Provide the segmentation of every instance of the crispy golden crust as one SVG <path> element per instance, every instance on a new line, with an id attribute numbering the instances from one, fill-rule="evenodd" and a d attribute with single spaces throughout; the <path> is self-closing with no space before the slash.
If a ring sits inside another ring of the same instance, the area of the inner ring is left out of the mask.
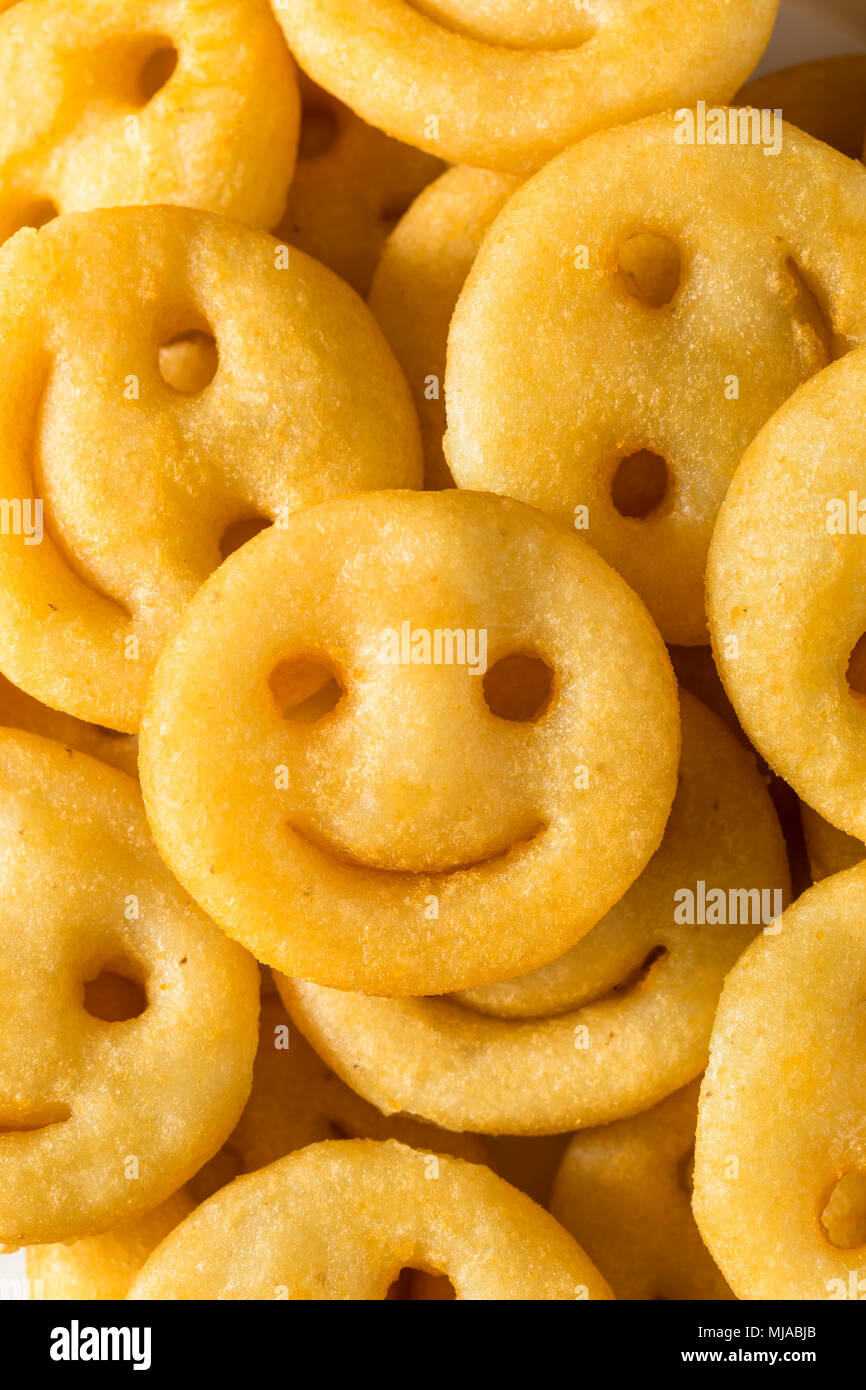
<path id="1" fill-rule="evenodd" d="M 734 1297 L 703 1243 L 691 1212 L 691 1177 L 699 1087 L 697 1080 L 642 1114 L 575 1135 L 570 1142 L 556 1178 L 550 1210 L 604 1272 L 619 1300 L 729 1300 Z"/>
<path id="2" fill-rule="evenodd" d="M 703 1238 L 737 1296 L 742 1299 L 843 1299 L 861 1296 L 864 1278 L 864 1170 L 866 1166 L 866 927 L 866 866 L 861 865 L 817 884 L 784 913 L 779 936 L 758 938 L 731 973 L 725 985 L 713 1031 L 710 1061 L 702 1087 L 696 1140 L 694 1210 Z"/>
<path id="3" fill-rule="evenodd" d="M 454 162 L 517 173 L 536 168 L 562 148 L 599 129 L 700 99 L 725 101 L 752 70 L 771 34 L 777 0 L 666 0 L 662 6 L 647 0 L 607 0 L 578 7 L 570 0 L 497 0 L 481 9 L 475 0 L 351 0 L 275 0 L 275 13 L 302 68 L 370 123 L 399 139 Z"/>
<path id="4" fill-rule="evenodd" d="M 43 736 L 90 755 L 121 770 L 131 777 L 137 777 L 137 737 L 130 735 L 117 733 L 109 729 L 84 722 L 40 703 L 0 675 L 0 724 Z"/>
<path id="5" fill-rule="evenodd" d="M 586 536 L 644 598 L 668 643 L 705 645 L 704 568 L 715 518 L 742 454 L 760 427 L 803 381 L 828 363 L 832 354 L 866 340 L 866 170 L 789 126 L 775 158 L 756 144 L 678 143 L 691 132 L 672 114 L 595 135 L 557 158 L 513 195 L 486 236 L 450 323 L 446 379 L 446 457 L 458 485 L 515 496 L 584 529 Z M 626 457 L 651 481 L 662 460 L 661 490 L 627 506 L 616 491 Z M 655 247 L 659 276 L 646 276 L 647 245 Z"/>
<path id="6" fill-rule="evenodd" d="M 128 1296 L 132 1299 L 206 1299 L 374 1300 L 383 1298 L 399 1270 L 410 1266 L 448 1274 L 459 1300 L 562 1300 L 610 1298 L 608 1287 L 571 1237 L 540 1207 L 483 1167 L 454 1158 L 425 1154 L 397 1143 L 357 1140 L 316 1144 L 235 1182 L 205 1203 L 167 1238 L 147 1262 Z"/>
<path id="7" fill-rule="evenodd" d="M 511 194 L 520 186 L 520 178 L 460 166 L 442 175 L 416 199 L 387 240 L 371 288 L 369 303 L 409 381 L 420 422 L 425 453 L 425 486 L 439 489 L 453 484 L 442 449 L 446 423 L 444 388 L 448 329 L 458 298 L 487 230 Z"/>
<path id="8" fill-rule="evenodd" d="M 136 783 L 115 769 L 34 735 L 2 728 L 0 735 L 0 821 L 3 912 L 0 945 L 6 990 L 0 1050 L 0 1240 L 8 1244 L 55 1242 L 95 1234 L 156 1205 L 186 1181 L 225 1141 L 243 1107 L 250 1089 L 258 1009 L 258 974 L 253 959 L 222 935 L 180 890 L 152 848 Z M 84 985 L 106 971 L 134 977 L 143 985 L 147 1006 L 137 1015 L 113 1023 L 94 1013 Z"/>
<path id="9" fill-rule="evenodd" d="M 488 1159 L 486 1147 L 476 1136 L 450 1133 L 403 1115 L 387 1117 L 356 1095 L 326 1067 L 290 1022 L 278 998 L 262 998 L 259 1040 L 250 1095 L 239 1121 L 224 1145 L 184 1188 L 152 1211 L 122 1223 L 108 1232 L 69 1243 L 29 1247 L 27 1254 L 27 1272 L 38 1297 L 49 1299 L 123 1299 L 144 1262 L 155 1247 L 200 1202 L 239 1175 L 252 1172 L 286 1154 L 320 1140 L 336 1138 L 396 1139 L 427 1151 L 449 1153 L 481 1164 Z M 425 1282 L 421 1291 L 428 1298 L 438 1290 Z"/>
<path id="10" fill-rule="evenodd" d="M 705 1065 L 713 1016 L 724 976 L 759 926 L 758 922 L 700 925 L 699 880 L 728 896 L 731 889 L 765 890 L 761 906 L 772 908 L 773 889 L 783 902 L 789 881 L 784 844 L 772 806 L 750 753 L 698 702 L 683 694 L 683 748 L 679 788 L 662 845 L 633 887 L 596 927 L 560 960 L 520 978 L 446 999 L 381 999 L 277 977 L 278 987 L 294 1019 L 338 1075 L 385 1111 L 405 1109 L 451 1128 L 493 1133 L 542 1134 L 599 1124 L 644 1109 L 695 1077 Z M 694 911 L 691 925 L 674 915 L 690 894 Z"/>
<path id="11" fill-rule="evenodd" d="M 36 545 L 24 533 L 0 536 L 0 636 L 4 673 L 34 697 L 90 722 L 135 732 L 156 655 L 185 602 L 218 564 L 236 525 L 281 521 L 303 504 L 365 488 L 418 485 L 422 479 L 418 427 L 405 381 L 371 314 L 347 285 L 303 253 L 213 214 L 162 207 L 71 214 L 39 232 L 22 232 L 0 251 L 0 350 L 7 364 L 0 382 L 0 496 L 42 502 L 44 535 Z M 191 332 L 215 341 L 215 376 L 191 395 L 186 393 L 199 356 L 194 350 L 161 362 L 160 348 Z"/>
<path id="12" fill-rule="evenodd" d="M 64 212 L 137 204 L 179 204 L 223 213 L 256 227 L 272 227 L 281 216 L 293 170 L 298 133 L 299 103 L 294 65 L 265 0 L 107 0 L 70 5 L 68 0 L 19 0 L 0 17 L 0 242 L 21 227 Z"/>
<path id="13" fill-rule="evenodd" d="M 660 840 L 675 787 L 680 733 L 676 689 L 667 654 L 642 604 L 589 546 L 550 518 L 504 499 L 451 492 L 369 494 L 304 509 L 230 558 L 187 608 L 158 668 L 141 734 L 140 766 L 151 825 L 167 862 L 214 919 L 278 970 L 334 986 L 392 994 L 429 993 L 492 982 L 549 960 L 591 928 L 638 874 Z M 273 671 L 310 651 L 333 668 L 345 698 L 313 724 L 287 721 L 267 684 Z M 546 664 L 553 682 L 549 701 L 532 721 L 501 718 L 487 707 L 482 670 L 527 651 Z M 386 640 L 401 642 L 405 623 L 430 639 L 429 663 L 407 662 Z M 463 633 L 467 660 L 437 663 L 431 640 L 436 631 Z M 483 635 L 487 653 L 473 675 L 467 654 Z M 225 674 L 213 682 L 214 661 Z"/>
<path id="14" fill-rule="evenodd" d="M 719 516 L 709 557 L 707 592 L 708 612 L 717 666 L 746 733 L 769 763 L 817 813 L 849 835 L 866 840 L 866 809 L 861 791 L 866 770 L 866 704 L 848 683 L 849 661 L 866 624 L 863 588 L 866 581 L 866 552 L 858 526 L 857 497 L 866 495 L 866 437 L 861 404 L 866 386 L 866 349 L 839 360 L 799 390 L 761 431 L 742 460 Z"/>

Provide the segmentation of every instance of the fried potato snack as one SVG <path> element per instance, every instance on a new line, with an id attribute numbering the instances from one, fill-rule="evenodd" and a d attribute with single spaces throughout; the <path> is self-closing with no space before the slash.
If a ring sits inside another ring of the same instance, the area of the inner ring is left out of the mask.
<path id="1" fill-rule="evenodd" d="M 570 1236 L 540 1207 L 485 1168 L 454 1158 L 421 1153 L 396 1142 L 352 1141 L 318 1143 L 237 1181 L 205 1203 L 171 1234 L 147 1261 L 128 1297 L 132 1299 L 382 1300 L 401 1269 L 409 1267 L 449 1276 L 459 1300 L 543 1300 L 610 1299 L 608 1286 Z"/>
<path id="2" fill-rule="evenodd" d="M 862 405 L 866 388 L 866 349 L 835 363 L 799 390 L 758 435 L 737 472 L 718 519 L 709 559 L 707 601 L 716 662 L 744 729 L 763 756 L 807 804 L 837 828 L 860 840 L 866 839 L 866 803 L 862 794 L 866 767 L 866 704 L 857 646 L 866 628 L 866 519 L 857 498 L 866 495 L 866 431 Z"/>
<path id="3" fill-rule="evenodd" d="M 238 1118 L 250 1089 L 258 1007 L 258 975 L 253 960 L 215 929 L 179 889 L 151 847 L 136 783 L 103 763 L 35 736 L 3 728 L 0 732 L 0 899 L 0 974 L 5 981 L 0 1032 L 0 1241 L 10 1245 L 68 1240 L 97 1233 L 160 1203 L 188 1179 L 223 1143 Z M 88 986 L 106 972 L 120 976 L 140 1002 L 131 1004 L 122 1021 L 104 1019 Z"/>
<path id="4" fill-rule="evenodd" d="M 153 1211 L 128 1221 L 101 1235 L 66 1244 L 31 1246 L 26 1253 L 30 1283 L 40 1280 L 43 1299 L 123 1299 L 148 1255 L 196 1205 L 239 1175 L 251 1172 L 311 1143 L 332 1138 L 392 1138 L 430 1151 L 448 1153 L 480 1163 L 488 1159 L 484 1144 L 474 1136 L 448 1133 L 407 1116 L 386 1117 L 339 1081 L 290 1023 L 277 997 L 262 998 L 259 1041 L 250 1096 L 237 1125 L 219 1152 L 179 1191 Z"/>
<path id="5" fill-rule="evenodd" d="M 768 109 L 781 109 L 785 120 L 853 158 L 861 158 L 866 134 L 866 53 L 851 53 L 804 63 L 779 71 L 765 74 L 746 85 L 734 100 L 734 105 Z"/>
<path id="6" fill-rule="evenodd" d="M 0 726 L 5 726 L 40 735 L 95 757 L 135 778 L 137 777 L 137 738 L 78 720 L 71 716 L 44 706 L 0 675 Z"/>
<path id="7" fill-rule="evenodd" d="M 274 11 L 303 70 L 373 125 L 401 140 L 455 162 L 504 171 L 529 171 L 590 132 L 701 98 L 726 101 L 753 68 L 771 35 L 777 0 L 625 0 L 405 0 L 274 0 Z"/>
<path id="8" fill-rule="evenodd" d="M 561 959 L 524 977 L 447 999 L 386 999 L 339 991 L 277 976 L 277 985 L 293 1019 L 337 1074 L 386 1113 L 401 1108 L 450 1128 L 492 1133 L 543 1134 L 606 1123 L 649 1107 L 697 1076 L 705 1065 L 714 1012 L 725 975 L 765 918 L 781 908 L 789 884 L 785 848 L 772 805 L 750 755 L 714 715 L 683 693 L 683 744 L 679 786 L 662 845 L 633 887 L 594 929 Z M 722 894 L 724 915 L 701 909 L 712 889 Z"/>
<path id="9" fill-rule="evenodd" d="M 133 1281 L 147 1258 L 162 1241 L 196 1207 L 193 1198 L 183 1188 L 153 1210 L 125 1221 L 107 1232 L 72 1242 L 30 1246 L 27 1251 L 27 1277 L 40 1298 L 52 1301 L 104 1300 L 120 1300 L 126 1297 Z"/>
<path id="10" fill-rule="evenodd" d="M 486 1146 L 476 1136 L 449 1132 L 405 1114 L 386 1116 L 340 1081 L 291 1023 L 278 996 L 262 1000 L 260 1037 L 250 1097 L 234 1131 L 220 1152 L 231 1177 L 251 1172 L 295 1150 L 326 1139 L 394 1139 L 411 1146 L 480 1162 L 487 1161 Z M 202 1181 L 207 1179 L 207 1168 L 193 1179 L 189 1187 L 200 1197 L 210 1195 Z"/>
<path id="11" fill-rule="evenodd" d="M 294 165 L 300 108 L 294 66 L 265 0 L 106 0 L 69 4 L 67 0 L 20 0 L 0 14 L 0 242 L 23 226 L 39 226 L 61 212 L 135 204 L 179 204 L 225 213 L 255 227 L 272 227 L 282 215 Z"/>
<path id="12" fill-rule="evenodd" d="M 666 652 L 641 602 L 587 544 L 548 517 L 506 499 L 453 492 L 373 493 L 304 509 L 230 558 L 188 606 L 159 663 L 141 733 L 140 767 L 150 821 L 165 861 L 215 921 L 279 971 L 340 988 L 360 988 L 380 994 L 433 993 L 492 982 L 553 958 L 591 928 L 633 881 L 658 845 L 675 789 L 679 734 L 676 688 Z M 295 716 L 309 670 L 331 677 L 332 697 L 324 709 Z M 531 672 L 528 708 L 497 711 L 515 669 Z"/>
<path id="13" fill-rule="evenodd" d="M 751 744 L 742 729 L 716 669 L 711 648 L 707 647 L 670 647 L 669 652 L 676 676 L 682 687 L 694 695 L 725 723 L 745 746 L 751 749 Z M 792 897 L 798 896 L 812 881 L 801 816 L 801 804 L 788 785 L 769 770 L 761 758 L 757 758 L 758 766 L 770 794 L 786 843 L 791 873 Z"/>
<path id="14" fill-rule="evenodd" d="M 737 1296 L 742 1299 L 858 1299 L 866 1289 L 866 950 L 866 866 L 861 865 L 814 886 L 785 912 L 779 937 L 757 939 L 731 973 L 724 988 L 713 1033 L 710 1063 L 702 1086 L 697 1131 L 693 1207 L 702 1236 Z"/>
<path id="15" fill-rule="evenodd" d="M 801 383 L 851 344 L 866 340 L 866 170 L 788 125 L 776 157 L 764 157 L 769 145 L 680 143 L 694 134 L 687 114 L 659 116 L 591 137 L 560 156 L 514 194 L 487 234 L 454 313 L 448 342 L 446 458 L 459 486 L 512 495 L 575 524 L 646 601 L 667 642 L 686 645 L 705 644 L 704 566 L 715 517 L 742 454 L 761 426 Z"/>
<path id="16" fill-rule="evenodd" d="M 284 215 L 274 233 L 330 267 L 365 297 L 385 240 L 399 219 L 423 188 L 445 169 L 440 159 L 394 140 L 363 122 L 348 107 L 301 75 L 302 115 L 297 167 Z"/>
<path id="17" fill-rule="evenodd" d="M 691 1177 L 699 1087 L 697 1080 L 642 1114 L 578 1134 L 571 1139 L 555 1181 L 550 1210 L 604 1272 L 619 1300 L 728 1300 L 734 1297 L 699 1236 L 691 1209 Z"/>
<path id="18" fill-rule="evenodd" d="M 407 377 L 421 424 L 425 461 L 425 485 L 436 489 L 453 484 L 442 450 L 446 423 L 444 389 L 448 328 L 461 291 L 488 228 L 521 181 L 517 177 L 459 166 L 446 172 L 418 197 L 386 241 L 371 287 L 369 304 Z"/>
<path id="19" fill-rule="evenodd" d="M 368 309 L 330 271 L 265 235 L 209 214 L 169 208 L 132 208 L 70 215 L 38 233 L 22 232 L 0 252 L 0 497 L 16 500 L 22 520 L 41 507 L 39 528 L 8 527 L 0 539 L 0 644 L 5 674 L 35 698 L 91 722 L 135 732 L 155 657 L 186 600 L 245 535 L 309 502 L 366 488 L 417 485 L 421 476 L 418 427 L 404 379 Z"/>

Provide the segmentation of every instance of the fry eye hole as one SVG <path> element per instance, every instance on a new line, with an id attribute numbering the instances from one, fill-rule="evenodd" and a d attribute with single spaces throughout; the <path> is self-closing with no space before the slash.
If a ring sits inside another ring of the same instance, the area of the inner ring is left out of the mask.
<path id="1" fill-rule="evenodd" d="M 339 131 L 337 118 L 330 108 L 323 106 L 306 108 L 302 111 L 298 149 L 298 160 L 310 160 L 320 157 L 329 151 L 336 142 Z"/>
<path id="2" fill-rule="evenodd" d="M 159 372 L 165 384 L 178 393 L 186 395 L 199 394 L 214 380 L 219 364 L 219 355 L 214 335 L 207 329 L 190 329 L 175 335 L 159 348 L 158 357 Z"/>
<path id="3" fill-rule="evenodd" d="M 514 722 L 533 722 L 543 714 L 550 702 L 553 686 L 553 672 L 543 659 L 534 654 L 518 652 L 502 657 L 493 664 L 483 678 L 482 686 L 484 698 L 490 712 L 499 718 Z"/>
<path id="4" fill-rule="evenodd" d="M 286 658 L 275 667 L 269 678 L 269 686 L 274 700 L 283 718 L 291 722 L 310 724 L 317 722 L 336 708 L 345 694 L 345 689 L 336 671 L 319 657 L 299 656 Z"/>
<path id="5" fill-rule="evenodd" d="M 614 507 L 621 516 L 640 519 L 647 517 L 659 508 L 667 495 L 669 484 L 668 467 L 663 457 L 648 450 L 643 449 L 621 459 L 614 474 L 611 484 L 611 499 Z"/>
<path id="6" fill-rule="evenodd" d="M 834 1186 L 821 1214 L 821 1222 L 830 1244 L 842 1249 L 850 1249 L 866 1245 L 866 1171 L 852 1170 L 841 1177 Z"/>
<path id="7" fill-rule="evenodd" d="M 414 1266 L 409 1265 L 399 1270 L 392 1280 L 385 1295 L 386 1301 L 447 1301 L 456 1300 L 456 1291 L 450 1279 L 444 1273 L 422 1265 Z"/>
<path id="8" fill-rule="evenodd" d="M 83 993 L 84 1009 L 93 1017 L 105 1022 L 119 1022 L 138 1017 L 145 1011 L 148 1003 L 143 974 L 135 963 L 125 959 L 106 964 L 97 973 L 84 982 Z"/>
<path id="9" fill-rule="evenodd" d="M 866 703 L 866 634 L 863 634 L 858 640 L 851 653 L 846 672 L 846 678 L 852 696 L 859 702 Z"/>
<path id="10" fill-rule="evenodd" d="M 643 232 L 632 236 L 622 243 L 619 249 L 616 278 L 629 298 L 649 308 L 662 308 L 672 301 L 680 285 L 682 277 L 682 258 L 679 248 L 671 238 L 655 232 Z"/>
<path id="11" fill-rule="evenodd" d="M 0 1104 L 0 1135 L 7 1134 L 34 1132 L 66 1121 L 72 1117 L 72 1108 L 65 1103 L 34 1104 L 13 1114 L 6 1112 Z"/>
<path id="12" fill-rule="evenodd" d="M 175 72 L 178 61 L 178 50 L 167 40 L 161 40 L 158 45 L 148 56 L 141 67 L 138 80 L 140 104 L 145 105 L 165 86 Z"/>

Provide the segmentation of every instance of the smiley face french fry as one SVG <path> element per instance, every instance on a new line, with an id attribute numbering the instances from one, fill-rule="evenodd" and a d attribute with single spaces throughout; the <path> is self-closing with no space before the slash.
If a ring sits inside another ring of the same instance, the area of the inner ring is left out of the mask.
<path id="1" fill-rule="evenodd" d="M 80 6 L 61 0 L 19 0 L 13 5 L 0 5 L 0 146 L 0 243 L 23 226 L 40 226 L 58 213 L 134 204 L 179 204 L 223 213 L 256 227 L 272 228 L 282 214 L 294 165 L 300 111 L 294 65 L 264 0 L 222 0 L 217 7 L 208 0 L 91 0 Z"/>
<path id="2" fill-rule="evenodd" d="M 282 520 L 302 504 L 370 487 L 417 485 L 421 477 L 418 426 L 403 378 L 370 312 L 337 277 L 301 252 L 212 214 L 159 206 L 70 214 L 39 233 L 23 232 L 0 251 L 0 347 L 8 364 L 0 388 L 0 491 L 33 524 L 0 534 L 0 640 L 5 674 L 34 697 L 84 720 L 135 732 L 156 655 L 187 598 L 251 530 Z"/>
<path id="3" fill-rule="evenodd" d="M 0 725 L 19 729 L 42 736 L 89 754 L 133 777 L 137 777 L 137 740 L 134 736 L 117 733 L 113 730 L 86 723 L 62 712 L 41 704 L 0 675 Z"/>
<path id="4" fill-rule="evenodd" d="M 761 142 L 744 143 L 739 129 L 749 114 L 723 111 L 726 143 L 703 143 L 698 113 L 666 114 L 593 136 L 556 158 L 512 196 L 485 237 L 450 324 L 445 389 L 448 425 L 444 453 L 458 486 L 511 495 L 575 525 L 642 596 L 669 644 L 705 645 L 704 570 L 715 518 L 743 453 L 763 424 L 796 388 L 841 352 L 866 340 L 866 169 L 789 126 L 747 127 L 745 133 Z M 831 198 L 829 222 L 821 211 Z"/>
<path id="5" fill-rule="evenodd" d="M 676 689 L 666 652 L 643 606 L 592 549 L 551 519 L 511 501 L 453 492 L 374 493 L 306 509 L 231 557 L 187 609 L 159 665 L 141 735 L 140 766 L 151 825 L 163 853 L 182 883 L 217 921 L 277 970 L 342 988 L 431 993 L 490 982 L 549 959 L 592 927 L 640 871 L 660 838 L 675 787 L 679 729 Z M 286 708 L 284 676 L 312 665 L 331 677 L 333 707 L 309 720 Z M 499 687 L 515 664 L 534 672 L 529 708 L 497 713 Z M 224 677 L 217 685 L 211 675 L 217 650 Z"/>
<path id="6" fill-rule="evenodd" d="M 852 53 L 769 74 L 775 55 L 807 33 L 802 1 L 737 0 L 0 0 L 0 1296 L 100 1303 L 116 1301 L 866 1300 L 866 486 L 866 56 Z M 815 1361 L 813 1316 L 766 1330 L 726 1316 L 699 1320 L 697 1360 Z M 52 1328 L 50 1359 L 158 1362 L 147 1314 Z M 862 0 L 832 0 L 849 27 Z"/>

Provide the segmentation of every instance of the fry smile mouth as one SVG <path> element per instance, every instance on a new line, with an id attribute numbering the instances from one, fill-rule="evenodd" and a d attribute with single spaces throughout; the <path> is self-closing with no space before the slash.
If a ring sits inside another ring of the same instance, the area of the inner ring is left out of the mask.
<path id="1" fill-rule="evenodd" d="M 59 1103 L 48 1103 L 42 1106 L 32 1106 L 13 1116 L 0 1108 L 0 1139 L 9 1135 L 35 1133 L 66 1122 L 72 1117 L 72 1110 L 67 1104 Z"/>
<path id="2" fill-rule="evenodd" d="M 429 878 L 442 878 L 495 864 L 504 861 L 528 848 L 540 838 L 548 828 L 545 822 L 537 820 L 529 825 L 525 831 L 504 848 L 493 850 L 487 854 L 435 868 L 427 868 L 416 870 L 384 866 L 355 856 L 343 846 L 330 840 L 319 831 L 311 832 L 290 823 L 288 827 L 291 833 L 307 845 L 340 865 L 369 873 L 380 873 L 412 879 Z"/>

